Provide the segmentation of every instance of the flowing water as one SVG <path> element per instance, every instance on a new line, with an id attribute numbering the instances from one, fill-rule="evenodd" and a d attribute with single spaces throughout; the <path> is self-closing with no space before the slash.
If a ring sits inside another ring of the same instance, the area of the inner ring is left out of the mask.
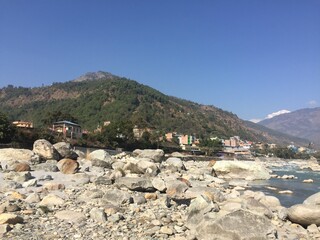
<path id="1" fill-rule="evenodd" d="M 273 173 L 279 176 L 288 175 L 294 175 L 298 179 L 284 179 L 272 178 L 268 180 L 260 181 L 254 181 L 252 184 L 252 189 L 261 191 L 268 195 L 274 196 L 278 198 L 283 206 L 288 207 L 292 206 L 292 205 L 301 203 L 308 197 L 320 191 L 320 172 L 316 172 L 307 170 L 301 170 L 294 167 L 288 167 L 284 168 L 274 168 Z M 289 190 L 293 192 L 292 194 L 281 194 L 278 192 L 283 190 Z M 311 179 L 315 182 L 311 183 L 303 183 L 302 181 L 306 179 Z"/>

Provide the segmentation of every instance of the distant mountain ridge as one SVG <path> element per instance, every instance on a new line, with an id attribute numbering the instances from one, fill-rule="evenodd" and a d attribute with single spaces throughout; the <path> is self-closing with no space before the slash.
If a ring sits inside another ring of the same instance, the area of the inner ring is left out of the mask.
<path id="1" fill-rule="evenodd" d="M 298 110 L 288 113 L 276 116 L 270 119 L 266 119 L 258 123 L 259 124 L 274 130 L 287 134 L 307 139 L 319 146 L 320 144 L 320 107 L 315 108 L 307 108 Z"/>
<path id="2" fill-rule="evenodd" d="M 254 141 L 271 142 L 281 144 L 287 144 L 293 141 L 300 145 L 306 145 L 307 141 L 271 131 L 256 124 L 250 124 L 240 119 L 236 115 L 213 106 L 202 105 L 189 101 L 166 95 L 152 88 L 129 79 L 118 77 L 110 73 L 101 71 L 94 73 L 87 73 L 72 81 L 61 83 L 55 83 L 49 86 L 34 88 L 12 87 L 12 86 L 0 89 L 0 110 L 8 114 L 11 120 L 22 119 L 32 121 L 35 126 L 40 126 L 47 115 L 55 111 L 64 111 L 75 117 L 84 129 L 93 130 L 100 124 L 106 121 L 130 120 L 139 127 L 147 127 L 156 129 L 162 132 L 176 131 L 185 134 L 194 134 L 198 137 L 207 137 L 216 136 L 226 138 L 237 135 L 244 139 Z"/>

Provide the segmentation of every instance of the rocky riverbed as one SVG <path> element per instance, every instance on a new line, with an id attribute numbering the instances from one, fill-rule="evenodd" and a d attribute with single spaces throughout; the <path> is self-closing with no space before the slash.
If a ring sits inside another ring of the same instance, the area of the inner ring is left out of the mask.
<path id="1" fill-rule="evenodd" d="M 34 143 L 33 151 L 22 149 L 0 149 L 0 239 L 7 239 L 190 239 L 320 239 L 320 209 L 320 193 L 311 196 L 301 204 L 288 208 L 282 206 L 277 198 L 250 190 L 248 182 L 272 177 L 264 161 L 195 161 L 182 161 L 179 155 L 165 156 L 162 150 L 137 150 L 130 154 L 123 153 L 112 157 L 105 150 L 97 150 L 89 154 L 73 151 L 68 143 L 51 144 L 45 140 L 39 140 Z"/>

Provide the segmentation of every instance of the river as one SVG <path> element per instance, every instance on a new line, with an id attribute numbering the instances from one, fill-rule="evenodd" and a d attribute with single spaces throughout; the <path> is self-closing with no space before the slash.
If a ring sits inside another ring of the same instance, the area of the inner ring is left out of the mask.
<path id="1" fill-rule="evenodd" d="M 286 168 L 273 168 L 273 173 L 279 176 L 288 175 L 294 175 L 298 179 L 286 179 L 272 178 L 268 180 L 254 181 L 251 185 L 253 190 L 258 190 L 263 192 L 267 195 L 274 196 L 278 198 L 283 206 L 288 207 L 292 206 L 292 205 L 301 203 L 308 197 L 320 191 L 320 172 L 317 172 L 309 170 L 302 170 L 293 166 L 291 167 L 286 166 Z M 292 194 L 281 194 L 278 192 L 282 190 L 289 190 L 293 192 Z M 313 179 L 314 183 L 303 183 L 302 181 L 306 179 Z M 274 188 L 276 189 L 270 189 L 270 187 Z"/>

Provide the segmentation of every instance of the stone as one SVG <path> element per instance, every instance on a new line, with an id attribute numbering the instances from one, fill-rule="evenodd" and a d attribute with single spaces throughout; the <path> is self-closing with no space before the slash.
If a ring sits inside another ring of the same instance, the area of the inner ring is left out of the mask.
<path id="1" fill-rule="evenodd" d="M 8 180 L 10 181 L 6 180 L 8 181 L 3 181 L 0 185 L 0 191 L 5 191 L 15 189 L 22 188 L 22 184 L 20 183 L 18 183 L 14 181 Z"/>
<path id="2" fill-rule="evenodd" d="M 163 179 L 159 177 L 156 177 L 152 179 L 152 184 L 155 189 L 161 192 L 165 192 L 167 188 Z"/>
<path id="3" fill-rule="evenodd" d="M 112 180 L 104 176 L 99 176 L 99 178 L 98 176 L 94 182 L 95 185 L 112 185 Z"/>
<path id="4" fill-rule="evenodd" d="M 60 159 L 59 153 L 57 151 L 50 142 L 44 139 L 38 139 L 40 140 L 36 140 L 33 145 L 33 152 L 40 156 L 40 158 L 47 160 L 51 159 L 58 160 Z"/>
<path id="5" fill-rule="evenodd" d="M 129 189 L 133 191 L 144 192 L 154 192 L 155 190 L 150 180 L 145 178 L 133 177 L 123 177 L 115 180 L 115 186 L 117 186 L 119 188 L 125 188 Z"/>
<path id="6" fill-rule="evenodd" d="M 315 225 L 320 226 L 320 209 L 319 205 L 299 204 L 293 206 L 288 209 L 288 219 L 293 222 L 299 224 L 303 226 L 307 226 L 313 224 L 317 224 Z"/>
<path id="7" fill-rule="evenodd" d="M 70 159 L 66 158 L 61 160 L 57 163 L 57 166 L 60 171 L 61 172 L 65 174 L 73 174 L 77 172 L 79 168 L 79 163 L 75 160 Z"/>
<path id="8" fill-rule="evenodd" d="M 59 153 L 61 159 L 66 158 L 74 160 L 77 160 L 78 156 L 78 154 L 73 151 L 70 143 L 63 142 L 60 142 L 53 144 L 54 149 Z"/>
<path id="9" fill-rule="evenodd" d="M 43 189 L 45 189 L 49 191 L 61 190 L 65 189 L 65 185 L 61 183 L 55 182 L 47 182 L 43 184 Z"/>
<path id="10" fill-rule="evenodd" d="M 260 200 L 261 203 L 267 207 L 272 208 L 270 209 L 275 209 L 280 206 L 281 206 L 281 204 L 278 198 L 277 198 L 273 196 L 266 196 L 261 199 Z"/>
<path id="11" fill-rule="evenodd" d="M 169 169 L 173 172 L 178 171 L 185 171 L 186 169 L 186 168 L 181 159 L 176 157 L 172 157 L 168 158 L 165 162 L 162 162 L 162 166 L 163 166 Z"/>
<path id="12" fill-rule="evenodd" d="M 303 203 L 303 204 L 310 205 L 320 205 L 320 192 L 317 193 L 312 195 L 306 199 L 305 200 Z"/>
<path id="13" fill-rule="evenodd" d="M 188 186 L 186 183 L 178 180 L 169 180 L 171 181 L 167 181 L 166 184 L 167 188 L 166 193 L 170 198 L 181 199 L 185 199 L 185 193 L 189 187 Z"/>
<path id="14" fill-rule="evenodd" d="M 282 194 L 289 194 L 289 195 L 294 193 L 290 190 L 282 190 L 277 193 Z"/>
<path id="15" fill-rule="evenodd" d="M 96 150 L 92 152 L 88 155 L 89 160 L 91 160 L 92 166 L 107 168 L 112 168 L 112 164 L 114 163 L 114 160 L 113 160 L 108 152 L 104 150 Z"/>
<path id="16" fill-rule="evenodd" d="M 0 206 L 0 213 L 10 212 L 14 212 L 22 210 L 21 209 L 18 205 L 13 203 L 9 201 L 7 201 L 3 203 Z"/>
<path id="17" fill-rule="evenodd" d="M 213 239 L 226 240 L 233 239 L 242 240 L 267 239 L 272 236 L 276 240 L 276 231 L 270 220 L 265 217 L 257 215 L 247 211 L 243 210 L 238 210 L 228 214 L 221 217 L 217 219 L 209 219 L 204 218 L 199 224 L 196 228 L 197 235 L 197 239 L 202 240 L 209 240 Z"/>
<path id="18" fill-rule="evenodd" d="M 133 199 L 131 195 L 127 192 L 121 190 L 115 189 L 113 190 L 107 190 L 103 196 L 104 200 L 105 199 L 112 204 L 116 206 L 118 206 L 124 204 L 129 204 L 133 202 Z"/>
<path id="19" fill-rule="evenodd" d="M 36 187 L 38 184 L 37 179 L 32 179 L 30 180 L 29 180 L 23 183 L 22 185 L 24 188 L 31 187 Z"/>
<path id="20" fill-rule="evenodd" d="M 90 176 L 88 174 L 84 173 L 77 173 L 73 175 L 72 176 L 72 181 L 74 181 L 76 186 L 82 186 L 89 183 L 90 181 Z"/>
<path id="21" fill-rule="evenodd" d="M 41 163 L 34 166 L 34 170 L 42 170 L 46 172 L 58 172 L 59 170 L 56 164 L 58 163 L 54 162 L 56 163 L 48 162 L 44 162 L 46 163 Z"/>
<path id="22" fill-rule="evenodd" d="M 168 226 L 163 226 L 161 227 L 159 232 L 162 234 L 171 235 L 173 235 L 174 231 L 173 233 L 173 229 Z"/>
<path id="23" fill-rule="evenodd" d="M 215 202 L 222 202 L 226 200 L 225 197 L 220 190 L 215 188 L 209 187 L 191 187 L 193 188 L 188 188 L 185 193 L 186 198 L 195 198 L 199 195 L 206 195 L 208 198 L 209 196 L 211 200 Z"/>
<path id="24" fill-rule="evenodd" d="M 23 218 L 15 214 L 9 213 L 3 213 L 1 214 L 0 215 L 0 225 L 3 224 L 12 224 L 23 223 Z"/>
<path id="25" fill-rule="evenodd" d="M 146 174 L 150 176 L 155 176 L 158 174 L 159 170 L 158 166 L 153 162 L 146 158 L 142 159 L 129 159 L 125 165 L 123 166 L 123 170 L 128 171 L 130 171 L 130 173 L 141 174 Z"/>
<path id="26" fill-rule="evenodd" d="M 13 170 L 14 167 L 16 163 L 22 162 L 31 164 L 35 164 L 39 163 L 40 159 L 38 155 L 36 155 L 33 151 L 25 149 L 3 148 L 5 149 L 0 149 L 0 160 L 1 166 L 3 170 Z"/>
<path id="27" fill-rule="evenodd" d="M 164 151 L 160 149 L 152 150 L 154 149 L 147 149 L 143 150 L 137 149 L 133 151 L 132 155 L 137 158 L 146 158 L 150 159 L 150 161 L 158 163 L 162 162 L 164 159 Z"/>
<path id="28" fill-rule="evenodd" d="M 25 202 L 30 203 L 39 203 L 41 201 L 40 196 L 36 193 L 32 193 L 30 194 L 26 197 Z"/>
<path id="29" fill-rule="evenodd" d="M 8 232 L 12 229 L 9 224 L 0 224 L 0 234 L 3 234 Z"/>
<path id="30" fill-rule="evenodd" d="M 31 168 L 29 164 L 24 162 L 21 162 L 17 163 L 15 166 L 14 164 L 14 168 L 13 171 L 18 172 L 32 171 L 31 170 Z"/>
<path id="31" fill-rule="evenodd" d="M 214 207 L 213 203 L 208 197 L 201 195 L 198 196 L 198 197 L 192 200 L 188 209 L 187 226 L 190 229 L 196 227 L 203 218 L 205 214 L 211 211 Z"/>
<path id="32" fill-rule="evenodd" d="M 266 180 L 270 178 L 270 175 L 268 169 L 258 162 L 246 161 L 233 161 L 224 160 L 220 161 L 217 161 L 214 166 L 214 169 L 219 178 L 221 177 L 224 178 L 240 179 L 253 180 Z"/>
<path id="33" fill-rule="evenodd" d="M 303 183 L 313 183 L 315 181 L 312 179 L 307 179 L 303 180 Z"/>
<path id="34" fill-rule="evenodd" d="M 58 211 L 55 215 L 55 217 L 61 220 L 63 220 L 69 222 L 73 222 L 73 223 L 85 221 L 86 219 L 85 215 L 83 213 L 75 211 L 69 210 L 61 210 L 63 211 Z"/>
<path id="35" fill-rule="evenodd" d="M 158 197 L 156 193 L 145 193 L 145 197 L 144 195 L 145 199 L 150 200 L 156 200 Z"/>
<path id="36" fill-rule="evenodd" d="M 54 194 L 47 194 L 49 195 L 45 196 L 39 204 L 41 206 L 58 206 L 63 205 L 65 201 L 61 198 L 58 196 Z"/>
<path id="37" fill-rule="evenodd" d="M 121 208 L 112 204 L 108 204 L 104 205 L 104 211 L 108 216 L 112 215 L 121 211 Z"/>
<path id="38" fill-rule="evenodd" d="M 93 208 L 90 212 L 90 218 L 97 222 L 103 223 L 107 221 L 107 217 L 104 211 L 104 210 L 97 208 Z"/>
<path id="39" fill-rule="evenodd" d="M 141 194 L 137 194 L 139 195 L 134 195 L 133 198 L 133 202 L 138 205 L 139 205 L 143 204 L 147 202 L 145 196 Z"/>
<path id="40" fill-rule="evenodd" d="M 32 176 L 30 172 L 8 172 L 10 173 L 6 173 L 3 177 L 4 180 L 12 180 L 18 182 L 24 182 L 29 180 L 32 179 Z"/>

